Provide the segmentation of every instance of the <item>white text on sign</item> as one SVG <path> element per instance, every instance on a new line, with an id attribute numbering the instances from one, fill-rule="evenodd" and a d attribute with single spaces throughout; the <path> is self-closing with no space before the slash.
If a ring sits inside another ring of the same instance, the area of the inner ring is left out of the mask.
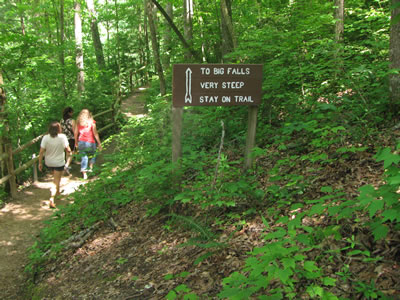
<path id="1" fill-rule="evenodd" d="M 228 68 L 218 67 L 210 68 L 206 67 L 202 67 L 200 68 L 201 72 L 201 75 L 226 75 L 224 74 L 231 75 L 249 75 L 251 74 L 251 70 L 250 68 L 236 67 L 226 67 Z"/>

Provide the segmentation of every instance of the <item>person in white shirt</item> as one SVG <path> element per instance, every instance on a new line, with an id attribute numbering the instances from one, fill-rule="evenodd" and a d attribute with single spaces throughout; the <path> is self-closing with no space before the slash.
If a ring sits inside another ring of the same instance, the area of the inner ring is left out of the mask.
<path id="1" fill-rule="evenodd" d="M 43 138 L 41 142 L 39 157 L 39 170 L 42 171 L 43 169 L 42 161 L 44 155 L 45 159 L 45 164 L 47 168 L 53 171 L 53 184 L 50 190 L 51 194 L 50 199 L 50 208 L 55 208 L 54 198 L 60 195 L 60 183 L 62 174 L 64 170 L 65 162 L 65 152 L 66 150 L 70 155 L 71 151 L 68 140 L 65 134 L 60 133 L 62 132 L 61 126 L 59 122 L 52 122 L 49 127 L 48 133 Z"/>

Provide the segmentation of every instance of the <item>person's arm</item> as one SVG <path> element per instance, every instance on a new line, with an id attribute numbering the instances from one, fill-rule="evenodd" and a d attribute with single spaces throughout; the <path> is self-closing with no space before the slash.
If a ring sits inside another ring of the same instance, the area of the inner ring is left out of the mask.
<path id="1" fill-rule="evenodd" d="M 78 129 L 78 125 L 75 121 L 74 123 L 75 124 L 74 127 L 74 132 L 75 146 L 77 149 L 78 145 L 78 136 L 79 132 Z"/>
<path id="2" fill-rule="evenodd" d="M 45 149 L 41 147 L 40 149 L 39 156 L 39 170 L 42 171 L 43 167 L 42 162 L 45 150 Z"/>
<path id="3" fill-rule="evenodd" d="M 100 138 L 98 133 L 97 128 L 95 123 L 93 123 L 93 131 L 94 137 L 97 143 L 97 145 L 100 151 L 102 150 L 102 148 Z"/>
<path id="4" fill-rule="evenodd" d="M 72 152 L 69 146 L 68 145 L 65 149 L 65 150 L 67 153 L 67 155 L 71 155 Z"/>
<path id="5" fill-rule="evenodd" d="M 75 120 L 71 119 L 72 129 L 74 133 L 74 137 L 75 136 L 76 122 Z"/>

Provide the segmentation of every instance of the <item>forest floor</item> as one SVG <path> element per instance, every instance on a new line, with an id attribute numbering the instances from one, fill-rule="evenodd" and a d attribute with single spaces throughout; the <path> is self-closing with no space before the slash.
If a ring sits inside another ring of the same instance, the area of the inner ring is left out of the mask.
<path id="1" fill-rule="evenodd" d="M 193 240 L 197 233 L 168 222 L 164 214 L 151 217 L 146 214 L 146 203 L 137 203 L 133 201 L 117 213 L 112 222 L 101 223 L 94 233 L 81 247 L 64 251 L 59 257 L 48 262 L 35 280 L 34 293 L 37 299 L 164 299 L 169 292 L 171 299 L 181 299 L 192 292 L 202 299 L 215 299 L 221 288 L 222 280 L 233 272 L 241 270 L 250 251 L 254 248 L 265 244 L 263 237 L 266 227 L 260 215 L 254 214 L 246 219 L 245 223 L 239 222 L 245 215 L 244 210 L 230 210 L 231 222 L 225 222 L 223 226 L 212 221 L 209 229 L 219 234 L 207 241 L 197 242 Z M 6 205 L 0 212 L 0 286 L 0 299 L 30 299 L 26 294 L 26 276 L 23 271 L 27 258 L 27 249 L 31 246 L 43 225 L 43 220 L 50 218 L 53 211 L 48 208 L 49 185 L 50 177 L 44 177 L 41 181 L 21 191 L 18 199 Z M 361 183 L 379 181 L 382 174 L 381 166 L 375 162 L 370 153 L 354 154 L 352 159 L 336 166 L 335 170 L 323 169 L 317 179 L 335 187 L 339 186 L 352 195 Z M 357 279 L 367 282 L 372 278 L 376 279 L 378 287 L 396 299 L 399 294 L 400 267 L 393 252 L 398 247 L 390 247 L 384 242 L 371 245 L 378 253 L 385 252 L 387 259 L 375 264 L 362 264 L 356 259 L 347 262 L 353 274 L 357 274 Z M 85 183 L 79 176 L 79 165 L 74 165 L 72 175 L 63 177 L 63 187 L 65 196 L 72 193 L 78 186 Z M 143 114 L 143 106 L 137 93 L 123 102 L 123 110 L 128 117 L 133 117 Z M 340 280 L 336 274 L 342 270 L 344 262 L 338 263 L 343 258 L 339 257 L 325 263 L 325 272 Z M 362 299 L 356 297 L 348 283 L 344 282 L 331 290 L 336 294 L 351 299 Z M 304 222 L 308 222 L 308 226 L 324 226 L 324 219 L 305 218 Z M 350 236 L 362 227 L 348 225 L 348 232 L 341 233 Z M 311 299 L 303 289 L 296 299 Z M 271 163 L 267 160 L 258 162 L 261 167 L 269 168 Z M 265 213 L 265 217 L 272 227 L 279 226 Z M 368 237 L 360 235 L 363 243 L 372 243 Z M 209 219 L 215 220 L 224 216 L 210 215 Z M 55 204 L 62 205 L 67 201 L 61 199 Z M 278 282 L 272 282 L 271 287 L 277 287 Z M 190 212 L 193 216 L 197 217 L 196 212 Z M 347 246 L 336 244 L 335 247 Z M 112 147 L 104 151 L 112 151 Z"/>

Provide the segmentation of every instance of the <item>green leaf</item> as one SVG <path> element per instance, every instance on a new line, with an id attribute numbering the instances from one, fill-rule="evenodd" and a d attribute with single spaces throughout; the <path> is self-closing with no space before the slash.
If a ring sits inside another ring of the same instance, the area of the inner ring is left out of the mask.
<path id="1" fill-rule="evenodd" d="M 196 300 L 200 298 L 194 293 L 188 293 L 190 294 L 186 294 L 183 298 L 185 300 Z"/>
<path id="2" fill-rule="evenodd" d="M 322 297 L 322 296 L 324 292 L 323 288 L 319 286 L 312 285 L 307 288 L 307 292 L 311 297 L 312 298 L 316 298 L 317 296 Z"/>
<path id="3" fill-rule="evenodd" d="M 172 290 L 167 294 L 166 299 L 169 300 L 173 300 L 177 298 L 177 295 L 175 291 L 173 290 Z"/>
<path id="4" fill-rule="evenodd" d="M 325 209 L 325 208 L 324 204 L 320 203 L 321 204 L 317 204 L 311 207 L 312 208 L 308 211 L 308 215 L 310 216 L 316 214 L 321 214 Z"/>
<path id="5" fill-rule="evenodd" d="M 186 271 L 182 272 L 177 276 L 183 278 L 184 278 L 188 276 L 189 274 L 190 276 L 190 273 Z"/>
<path id="6" fill-rule="evenodd" d="M 392 176 L 387 179 L 388 183 L 392 185 L 399 185 L 400 183 L 400 175 L 396 175 L 398 176 Z"/>
<path id="7" fill-rule="evenodd" d="M 323 284 L 327 286 L 335 286 L 336 284 L 336 279 L 329 277 L 324 277 L 323 280 Z"/>
<path id="8" fill-rule="evenodd" d="M 175 289 L 175 291 L 179 293 L 180 292 L 186 292 L 184 293 L 190 292 L 190 289 L 184 284 L 182 284 L 178 286 Z"/>
<path id="9" fill-rule="evenodd" d="M 385 169 L 389 167 L 390 165 L 399 163 L 400 159 L 400 155 L 394 154 L 392 153 L 390 148 L 385 148 L 376 155 L 376 159 L 379 163 L 379 161 L 384 161 L 384 167 Z"/>
<path id="10" fill-rule="evenodd" d="M 347 130 L 342 126 L 338 126 L 331 129 L 334 133 L 336 133 L 340 130 L 345 130 L 343 131 Z"/>
<path id="11" fill-rule="evenodd" d="M 334 293 L 324 291 L 323 295 L 321 299 L 324 300 L 338 300 L 339 298 L 333 294 Z"/>
<path id="12" fill-rule="evenodd" d="M 305 261 L 304 264 L 304 269 L 307 271 L 312 272 L 320 270 L 317 266 L 316 266 L 314 261 Z"/>
<path id="13" fill-rule="evenodd" d="M 267 229 L 270 228 L 270 227 L 267 220 L 266 220 L 264 216 L 261 215 L 261 218 L 264 225 Z"/>
<path id="14" fill-rule="evenodd" d="M 400 220 L 400 211 L 395 209 L 386 209 L 382 214 L 383 218 L 383 222 L 390 220 L 392 222 L 397 219 L 399 222 Z"/>
<path id="15" fill-rule="evenodd" d="M 307 246 L 311 246 L 312 242 L 311 244 L 311 238 L 310 240 L 309 234 L 299 234 L 294 238 L 298 241 Z"/>
<path id="16" fill-rule="evenodd" d="M 321 192 L 327 193 L 331 193 L 333 192 L 333 188 L 330 186 L 323 186 L 325 187 L 321 187 Z"/>
<path id="17" fill-rule="evenodd" d="M 379 240 L 386 237 L 388 232 L 388 227 L 386 225 L 382 224 L 375 224 L 374 226 L 373 224 L 372 232 L 374 236 L 375 240 Z"/>
<path id="18" fill-rule="evenodd" d="M 274 232 L 273 232 L 266 234 L 264 238 L 267 239 L 274 239 L 278 238 L 276 239 L 282 238 L 287 234 L 286 230 L 280 227 Z"/>
<path id="19" fill-rule="evenodd" d="M 280 261 L 282 261 L 282 265 L 286 268 L 284 269 L 292 268 L 290 269 L 295 269 L 296 266 L 295 259 L 291 258 L 284 258 Z"/>
<path id="20" fill-rule="evenodd" d="M 378 199 L 379 200 L 373 200 L 370 205 L 368 209 L 370 217 L 372 218 L 376 213 L 378 211 L 384 208 L 384 202 L 382 200 Z"/>
<path id="21" fill-rule="evenodd" d="M 277 268 L 275 273 L 278 278 L 280 279 L 282 283 L 286 284 L 288 281 L 291 275 L 293 275 L 293 271 L 291 269 L 287 268 L 288 269 L 283 269 Z"/>

